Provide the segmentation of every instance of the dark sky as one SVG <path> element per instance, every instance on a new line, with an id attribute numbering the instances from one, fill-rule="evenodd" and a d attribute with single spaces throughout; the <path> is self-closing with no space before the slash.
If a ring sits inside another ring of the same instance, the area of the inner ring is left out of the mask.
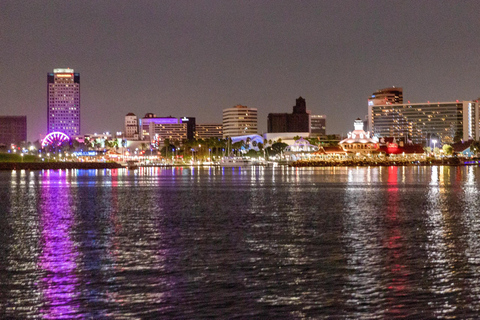
<path id="1" fill-rule="evenodd" d="M 403 87 L 405 100 L 413 102 L 471 100 L 480 97 L 480 1 L 368 1 L 364 0 L 342 1 L 212 1 L 37 1 L 1 0 L 0 8 L 0 115 L 27 115 L 29 140 L 33 141 L 46 133 L 46 74 L 58 67 L 70 67 L 81 73 L 81 106 L 82 133 L 123 130 L 124 117 L 129 111 L 141 116 L 148 112 L 161 116 L 195 116 L 198 123 L 222 123 L 222 109 L 239 104 L 259 108 L 259 130 L 266 131 L 267 114 L 271 112 L 291 112 L 297 96 L 304 97 L 312 114 L 327 114 L 327 133 L 345 133 L 352 130 L 353 119 L 367 115 L 367 97 L 377 89 L 394 85 Z"/>

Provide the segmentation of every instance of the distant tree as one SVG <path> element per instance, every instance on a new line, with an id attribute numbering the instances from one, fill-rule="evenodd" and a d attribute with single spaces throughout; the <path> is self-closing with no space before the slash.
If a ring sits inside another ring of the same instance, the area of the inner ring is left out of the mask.
<path id="1" fill-rule="evenodd" d="M 264 144 L 260 142 L 257 144 L 257 146 L 260 152 L 261 151 L 262 151 L 264 147 Z"/>
<path id="2" fill-rule="evenodd" d="M 297 135 L 292 138 L 296 141 L 301 139 L 301 137 Z"/>
<path id="3" fill-rule="evenodd" d="M 253 158 L 257 158 L 258 156 L 258 155 L 257 151 L 256 151 L 252 149 L 250 150 L 246 153 L 246 156 Z"/>
<path id="4" fill-rule="evenodd" d="M 447 144 L 444 144 L 442 148 L 445 154 L 448 155 L 452 155 L 453 153 L 453 147 Z"/>
<path id="5" fill-rule="evenodd" d="M 271 155 L 275 155 L 279 154 L 284 151 L 288 144 L 280 142 L 275 142 L 277 143 L 273 143 L 271 149 Z"/>
<path id="6" fill-rule="evenodd" d="M 238 153 L 244 145 L 244 141 L 243 140 L 239 140 L 241 141 L 238 141 L 232 144 L 232 148 Z"/>
<path id="7" fill-rule="evenodd" d="M 463 138 L 463 130 L 456 130 L 454 135 L 453 142 L 457 142 L 462 140 Z"/>

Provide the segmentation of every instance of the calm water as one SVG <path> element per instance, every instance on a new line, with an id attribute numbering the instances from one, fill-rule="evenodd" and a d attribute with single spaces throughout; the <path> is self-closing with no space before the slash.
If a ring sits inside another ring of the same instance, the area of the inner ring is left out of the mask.
<path id="1" fill-rule="evenodd" d="M 480 314 L 480 167 L 386 167 L 382 168 L 307 168 L 191 169 L 89 170 L 0 172 L 0 317 L 32 318 L 159 319 L 219 318 L 258 319 L 334 318 L 345 319 L 426 318 L 477 318 Z"/>

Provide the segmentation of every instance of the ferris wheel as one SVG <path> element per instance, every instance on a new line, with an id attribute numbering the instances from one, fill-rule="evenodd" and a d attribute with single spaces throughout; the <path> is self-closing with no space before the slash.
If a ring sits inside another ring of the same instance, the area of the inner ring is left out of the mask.
<path id="1" fill-rule="evenodd" d="M 70 139 L 65 133 L 59 132 L 52 132 L 47 135 L 42 141 L 42 147 L 50 146 L 54 146 L 55 147 L 60 146 L 63 142 L 71 140 Z"/>

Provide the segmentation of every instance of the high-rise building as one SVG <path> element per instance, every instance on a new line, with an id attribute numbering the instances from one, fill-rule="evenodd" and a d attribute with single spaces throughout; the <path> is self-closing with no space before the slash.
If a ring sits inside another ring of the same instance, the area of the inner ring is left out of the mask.
<path id="1" fill-rule="evenodd" d="M 296 100 L 296 104 L 293 108 L 293 112 L 291 114 L 287 113 L 272 113 L 268 114 L 268 133 L 293 132 L 310 132 L 310 121 L 309 114 L 306 109 L 306 103 L 304 98 L 300 97 Z"/>
<path id="2" fill-rule="evenodd" d="M 48 121 L 47 126 L 47 133 L 56 132 L 62 132 L 70 136 L 75 136 L 80 134 L 80 77 L 79 73 L 74 73 L 74 69 L 64 68 L 54 69 L 53 73 L 47 73 L 47 117 Z"/>
<path id="3" fill-rule="evenodd" d="M 224 138 L 231 137 L 247 135 L 252 134 L 257 134 L 258 129 L 257 108 L 250 108 L 246 106 L 238 105 L 231 108 L 223 109 L 223 134 Z"/>
<path id="4" fill-rule="evenodd" d="M 310 133 L 316 135 L 326 135 L 326 115 L 310 115 Z"/>
<path id="5" fill-rule="evenodd" d="M 133 113 L 128 113 L 125 117 L 125 138 L 132 139 L 138 139 L 139 135 L 139 131 L 138 120 L 137 116 Z"/>
<path id="6" fill-rule="evenodd" d="M 222 138 L 223 136 L 223 128 L 222 124 L 202 124 L 200 125 L 196 125 L 196 138 L 199 139 L 218 138 Z"/>
<path id="7" fill-rule="evenodd" d="M 186 139 L 191 140 L 195 138 L 196 133 L 196 118 L 194 117 L 184 117 L 180 119 L 181 123 L 185 123 L 187 127 L 187 135 Z"/>
<path id="8" fill-rule="evenodd" d="M 396 87 L 391 87 L 389 88 L 379 89 L 370 96 L 368 100 L 368 105 L 377 105 L 398 104 L 403 104 L 403 89 Z"/>
<path id="9" fill-rule="evenodd" d="M 8 147 L 12 144 L 16 144 L 27 140 L 27 123 L 26 116 L 0 116 L 0 144 Z"/>
<path id="10" fill-rule="evenodd" d="M 433 139 L 438 140 L 439 143 L 446 143 L 450 144 L 460 140 L 479 139 L 479 106 L 478 102 L 472 101 L 466 101 L 460 102 L 456 102 L 401 104 L 368 105 L 369 129 L 376 137 L 392 137 L 409 140 L 416 144 L 420 144 L 429 145 Z"/>

